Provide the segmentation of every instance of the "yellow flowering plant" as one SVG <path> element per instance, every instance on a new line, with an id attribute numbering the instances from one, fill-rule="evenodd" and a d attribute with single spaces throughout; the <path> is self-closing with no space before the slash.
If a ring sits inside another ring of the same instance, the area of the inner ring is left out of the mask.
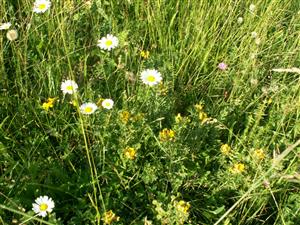
<path id="1" fill-rule="evenodd" d="M 50 110 L 49 109 L 54 107 L 54 104 L 57 98 L 49 98 L 42 104 L 42 108 L 46 111 Z"/>

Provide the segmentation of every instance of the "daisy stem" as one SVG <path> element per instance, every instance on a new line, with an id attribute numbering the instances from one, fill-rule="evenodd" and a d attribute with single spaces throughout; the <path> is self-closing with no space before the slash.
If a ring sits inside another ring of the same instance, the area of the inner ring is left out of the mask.
<path id="1" fill-rule="evenodd" d="M 97 178 L 97 169 L 95 165 L 93 156 L 90 151 L 89 148 L 87 137 L 85 131 L 83 118 L 79 108 L 79 104 L 76 104 L 77 112 L 79 116 L 79 120 L 80 126 L 84 141 L 86 151 L 86 155 L 88 160 L 92 181 L 93 190 L 95 206 L 96 214 L 99 215 L 98 202 L 97 191 L 96 184 L 97 184 L 99 192 L 102 205 L 102 206 L 105 210 L 105 206 L 99 182 Z M 69 55 L 69 50 L 66 44 L 65 36 L 65 32 L 63 30 L 63 23 L 59 21 L 57 22 L 61 25 L 59 25 L 59 30 L 60 30 L 63 43 L 63 46 L 66 52 L 67 60 L 69 68 L 70 76 L 72 80 L 76 80 L 73 72 L 72 66 Z M 79 98 L 77 93 L 75 91 L 74 95 L 75 101 L 78 103 Z M 100 224 L 99 216 L 97 216 L 97 224 Z"/>

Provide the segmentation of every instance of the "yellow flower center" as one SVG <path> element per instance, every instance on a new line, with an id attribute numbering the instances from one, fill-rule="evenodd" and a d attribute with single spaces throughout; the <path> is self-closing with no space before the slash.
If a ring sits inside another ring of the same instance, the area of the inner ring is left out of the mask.
<path id="1" fill-rule="evenodd" d="M 156 79 L 155 76 L 151 75 L 148 75 L 147 80 L 147 81 L 151 82 L 155 82 Z"/>
<path id="2" fill-rule="evenodd" d="M 44 3 L 41 4 L 37 7 L 41 10 L 47 9 L 46 8 L 46 4 L 42 4 Z"/>
<path id="3" fill-rule="evenodd" d="M 106 107 L 110 107 L 112 105 L 108 102 L 106 102 L 105 105 Z"/>
<path id="4" fill-rule="evenodd" d="M 89 107 L 87 107 L 83 110 L 87 113 L 91 113 L 93 110 L 93 108 L 88 106 Z"/>
<path id="5" fill-rule="evenodd" d="M 40 210 L 42 211 L 46 211 L 48 207 L 48 205 L 44 203 L 43 202 L 40 206 Z"/>
<path id="6" fill-rule="evenodd" d="M 65 88 L 69 91 L 73 91 L 73 86 L 70 85 Z"/>
<path id="7" fill-rule="evenodd" d="M 108 45 L 108 47 L 112 45 L 112 41 L 111 40 L 107 40 L 105 43 L 107 47 Z"/>

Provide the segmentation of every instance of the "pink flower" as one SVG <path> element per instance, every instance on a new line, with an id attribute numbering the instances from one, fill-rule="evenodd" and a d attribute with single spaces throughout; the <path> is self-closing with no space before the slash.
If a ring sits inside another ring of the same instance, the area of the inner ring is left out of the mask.
<path id="1" fill-rule="evenodd" d="M 223 71 L 227 69 L 228 65 L 226 63 L 222 62 L 218 64 L 218 68 L 221 70 L 223 70 Z"/>

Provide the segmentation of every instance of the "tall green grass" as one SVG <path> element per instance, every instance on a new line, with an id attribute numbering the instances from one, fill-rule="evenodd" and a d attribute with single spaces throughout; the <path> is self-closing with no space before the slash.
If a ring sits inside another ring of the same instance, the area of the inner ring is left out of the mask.
<path id="1" fill-rule="evenodd" d="M 160 0 L 88 1 L 53 1 L 50 10 L 43 14 L 37 14 L 32 11 L 34 1 L 24 0 L 0 0 L 0 22 L 11 22 L 20 35 L 16 41 L 8 41 L 5 30 L 0 33 L 0 223 L 35 224 L 103 224 L 105 212 L 112 210 L 120 219 L 114 224 L 170 224 L 299 224 L 299 172 L 300 94 L 298 73 L 274 72 L 274 68 L 300 67 L 299 48 L 300 4 L 295 1 L 266 0 L 262 1 L 237 0 L 233 1 Z M 54 200 L 55 208 L 47 218 L 35 217 L 31 209 L 35 198 L 45 194 Z M 85 102 L 97 102 L 102 98 L 112 98 L 115 103 L 113 110 L 99 109 L 94 115 L 86 116 L 81 114 L 78 107 Z M 148 87 L 140 80 L 140 73 L 147 68 L 155 68 L 162 74 L 163 83 L 154 87 Z M 96 41 L 107 34 L 112 34 L 119 38 L 119 46 L 110 52 L 101 51 Z M 76 96 L 64 95 L 60 89 L 61 82 L 67 79 L 75 80 L 80 87 Z M 163 141 L 158 134 L 165 128 L 175 130 L 175 140 Z M 40 106 L 50 97 L 57 97 L 53 108 L 46 111 Z M 123 150 L 129 147 L 136 149 L 137 155 L 134 160 L 126 159 Z M 184 213 L 176 208 L 182 199 L 191 207 Z M 222 154 L 219 147 L 227 143 L 232 149 L 229 155 Z M 240 174 L 231 170 L 240 162 L 246 167 Z M 254 151 L 258 149 L 263 149 L 265 157 L 258 161 Z M 143 59 L 140 54 L 142 50 L 151 52 L 149 59 Z M 205 113 L 211 118 L 207 123 L 199 117 L 199 113 Z M 224 71 L 217 68 L 221 61 L 229 65 Z M 125 111 L 130 113 L 128 121 L 121 117 Z M 251 12 L 249 8 L 250 4 L 255 4 L 256 10 Z M 202 103 L 205 107 L 201 110 L 194 105 Z M 183 118 L 179 121 L 174 119 L 179 113 Z M 251 37 L 252 31 L 257 33 L 257 39 Z M 243 23 L 238 23 L 238 17 L 243 17 Z M 75 99 L 78 106 L 69 103 Z"/>

